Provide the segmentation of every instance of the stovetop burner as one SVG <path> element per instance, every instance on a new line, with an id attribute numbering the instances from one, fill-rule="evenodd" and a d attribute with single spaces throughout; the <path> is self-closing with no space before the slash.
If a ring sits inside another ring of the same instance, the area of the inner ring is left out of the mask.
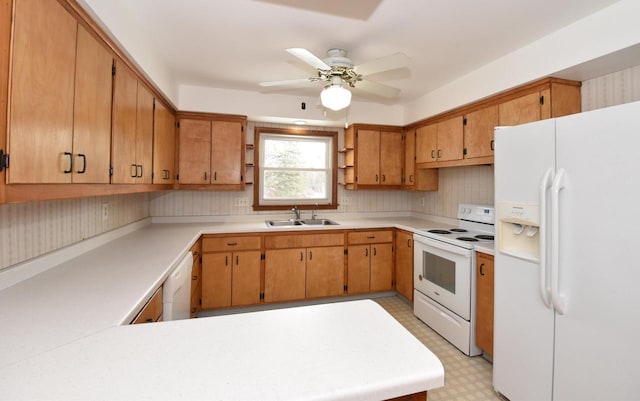
<path id="1" fill-rule="evenodd" d="M 468 237 L 457 237 L 456 239 L 461 241 L 472 242 L 477 242 L 480 241 L 476 238 Z"/>
<path id="2" fill-rule="evenodd" d="M 429 233 L 440 234 L 451 234 L 451 231 L 444 230 L 438 229 L 431 229 L 433 230 L 428 230 Z"/>
<path id="3" fill-rule="evenodd" d="M 494 240 L 494 235 L 490 235 L 480 234 L 481 235 L 477 235 L 474 237 L 480 239 L 485 240 Z"/>
<path id="4" fill-rule="evenodd" d="M 468 232 L 468 230 L 461 228 L 454 228 L 449 231 L 460 233 Z"/>

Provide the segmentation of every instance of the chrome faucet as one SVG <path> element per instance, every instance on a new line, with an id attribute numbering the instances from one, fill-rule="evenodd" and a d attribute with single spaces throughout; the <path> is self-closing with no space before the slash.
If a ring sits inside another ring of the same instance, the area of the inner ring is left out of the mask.
<path id="1" fill-rule="evenodd" d="M 317 216 L 317 212 L 316 209 L 312 209 L 311 219 L 314 220 L 316 220 Z M 315 203 L 316 208 L 318 207 L 318 203 Z"/>
<path id="2" fill-rule="evenodd" d="M 295 215 L 296 216 L 296 220 L 300 220 L 301 219 L 300 210 L 297 206 L 294 206 L 291 210 Z"/>

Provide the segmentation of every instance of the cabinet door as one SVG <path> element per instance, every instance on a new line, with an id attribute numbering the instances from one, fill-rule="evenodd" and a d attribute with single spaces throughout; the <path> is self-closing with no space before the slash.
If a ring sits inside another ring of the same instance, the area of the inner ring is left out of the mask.
<path id="1" fill-rule="evenodd" d="M 414 187 L 416 180 L 415 170 L 416 142 L 416 135 L 415 130 L 405 132 L 404 163 L 404 187 L 407 189 Z"/>
<path id="2" fill-rule="evenodd" d="M 154 111 L 153 173 L 153 184 L 172 184 L 175 180 L 175 116 L 161 103 L 156 101 Z"/>
<path id="3" fill-rule="evenodd" d="M 358 130 L 357 135 L 357 143 L 356 147 L 357 159 L 357 175 L 356 179 L 358 185 L 375 185 L 380 183 L 380 132 L 369 130 Z"/>
<path id="4" fill-rule="evenodd" d="M 537 121 L 541 119 L 540 93 L 536 92 L 519 97 L 506 102 L 499 105 L 499 126 L 512 126 Z"/>
<path id="5" fill-rule="evenodd" d="M 234 306 L 259 304 L 260 300 L 260 273 L 261 253 L 258 249 L 257 251 L 242 251 L 233 253 L 232 295 L 232 300 L 231 304 Z"/>
<path id="6" fill-rule="evenodd" d="M 476 342 L 477 346 L 487 353 L 493 355 L 493 338 L 494 316 L 494 259 L 492 255 L 477 253 L 477 266 L 476 275 L 477 279 L 476 310 Z"/>
<path id="7" fill-rule="evenodd" d="M 222 253 L 207 253 L 203 254 L 202 263 L 202 309 L 218 308 L 231 306 L 232 255 L 231 251 Z"/>
<path id="8" fill-rule="evenodd" d="M 342 295 L 344 291 L 344 246 L 335 246 L 333 247 L 319 247 L 307 249 L 306 284 L 306 298 L 312 298 L 334 296 Z"/>
<path id="9" fill-rule="evenodd" d="M 138 85 L 137 80 L 133 74 L 125 65 L 116 60 L 116 74 L 114 78 L 113 101 L 113 115 L 112 148 L 111 155 L 113 171 L 111 182 L 118 184 L 128 184 L 135 183 L 139 172 L 136 161 L 136 124 L 138 96 L 137 97 Z"/>
<path id="10" fill-rule="evenodd" d="M 468 114 L 464 118 L 465 122 L 464 127 L 464 154 L 465 159 L 488 156 L 493 156 L 494 152 L 493 139 L 494 129 L 498 124 L 498 106 L 491 106 Z"/>
<path id="11" fill-rule="evenodd" d="M 179 182 L 182 184 L 210 184 L 211 155 L 211 121 L 182 119 L 179 126 Z"/>
<path id="12" fill-rule="evenodd" d="M 295 248 L 293 249 L 287 249 L 267 250 L 265 253 L 265 289 L 264 296 L 265 302 L 274 302 L 294 300 L 300 300 L 305 298 L 305 284 L 306 248 Z"/>
<path id="13" fill-rule="evenodd" d="M 397 231 L 396 235 L 395 280 L 396 291 L 407 299 L 411 301 L 413 300 L 413 237 L 411 233 L 403 231 Z"/>
<path id="14" fill-rule="evenodd" d="M 242 181 L 242 171 L 244 144 L 243 137 L 242 124 L 237 122 L 212 121 L 212 128 L 211 167 L 211 184 L 240 184 Z"/>
<path id="15" fill-rule="evenodd" d="M 371 244 L 371 251 L 370 292 L 389 291 L 393 290 L 393 245 L 390 243 L 386 244 Z"/>
<path id="16" fill-rule="evenodd" d="M 402 133 L 394 132 L 383 132 L 380 133 L 380 154 L 379 158 L 380 162 L 380 183 L 383 185 L 402 185 L 403 153 L 403 148 Z"/>
<path id="17" fill-rule="evenodd" d="M 459 160 L 463 158 L 463 120 L 461 116 L 437 123 L 437 160 L 440 161 Z"/>
<path id="18" fill-rule="evenodd" d="M 370 292 L 370 273 L 371 247 L 368 245 L 350 245 L 348 248 L 348 258 L 347 269 L 348 273 L 347 282 L 347 286 L 348 294 L 357 294 Z"/>
<path id="19" fill-rule="evenodd" d="M 436 162 L 437 156 L 437 129 L 436 124 L 421 127 L 416 130 L 416 163 Z"/>
<path id="20" fill-rule="evenodd" d="M 83 27 L 79 25 L 77 39 L 75 85 L 74 106 L 73 140 L 74 168 L 72 182 L 77 183 L 109 183 L 110 152 L 111 136 L 112 70 L 113 59 L 110 53 Z"/>
<path id="21" fill-rule="evenodd" d="M 154 99 L 153 94 L 138 82 L 137 95 L 136 129 L 135 154 L 135 159 L 137 166 L 137 183 L 148 184 L 152 183 L 152 163 L 153 141 L 153 109 Z"/>
<path id="22" fill-rule="evenodd" d="M 16 1 L 15 6 L 15 18 L 12 60 L 13 64 L 11 84 L 8 146 L 11 157 L 11 168 L 7 170 L 8 183 L 71 183 L 73 104 L 77 21 L 56 1 Z"/>
<path id="23" fill-rule="evenodd" d="M 191 289 L 191 296 L 190 305 L 191 309 L 190 314 L 190 318 L 196 318 L 201 308 L 202 278 L 202 266 L 201 245 L 201 241 L 199 240 L 192 246 L 191 251 L 193 256 Z"/>

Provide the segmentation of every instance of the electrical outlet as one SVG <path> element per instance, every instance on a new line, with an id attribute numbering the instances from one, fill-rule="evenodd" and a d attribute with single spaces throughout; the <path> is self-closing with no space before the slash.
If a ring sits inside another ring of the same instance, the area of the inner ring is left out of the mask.
<path id="1" fill-rule="evenodd" d="M 102 220 L 104 221 L 108 220 L 109 212 L 108 203 L 102 203 Z"/>
<path id="2" fill-rule="evenodd" d="M 341 198 L 340 204 L 345 206 L 350 204 L 350 198 L 347 196 L 345 196 Z"/>
<path id="3" fill-rule="evenodd" d="M 248 206 L 248 199 L 246 198 L 235 198 L 234 201 L 234 206 L 239 207 L 244 207 Z"/>

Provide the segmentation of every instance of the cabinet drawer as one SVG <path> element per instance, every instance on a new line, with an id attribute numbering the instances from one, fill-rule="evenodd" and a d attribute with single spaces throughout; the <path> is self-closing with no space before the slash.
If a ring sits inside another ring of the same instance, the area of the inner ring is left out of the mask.
<path id="1" fill-rule="evenodd" d="M 269 249 L 280 248 L 299 248 L 325 246 L 335 246 L 344 245 L 344 236 L 343 231 L 339 233 L 325 233 L 286 235 L 269 236 L 265 238 L 265 248 Z"/>
<path id="2" fill-rule="evenodd" d="M 161 286 L 155 293 L 149 301 L 144 307 L 132 323 L 134 324 L 155 322 L 161 320 L 163 311 L 163 292 Z"/>
<path id="3" fill-rule="evenodd" d="M 348 244 L 359 244 L 380 243 L 393 242 L 393 230 L 385 230 L 383 231 L 360 231 L 350 232 L 348 235 Z"/>
<path id="4" fill-rule="evenodd" d="M 260 250 L 260 236 L 240 236 L 238 237 L 204 237 L 202 245 L 202 251 L 205 252 L 229 251 L 244 250 Z"/>

